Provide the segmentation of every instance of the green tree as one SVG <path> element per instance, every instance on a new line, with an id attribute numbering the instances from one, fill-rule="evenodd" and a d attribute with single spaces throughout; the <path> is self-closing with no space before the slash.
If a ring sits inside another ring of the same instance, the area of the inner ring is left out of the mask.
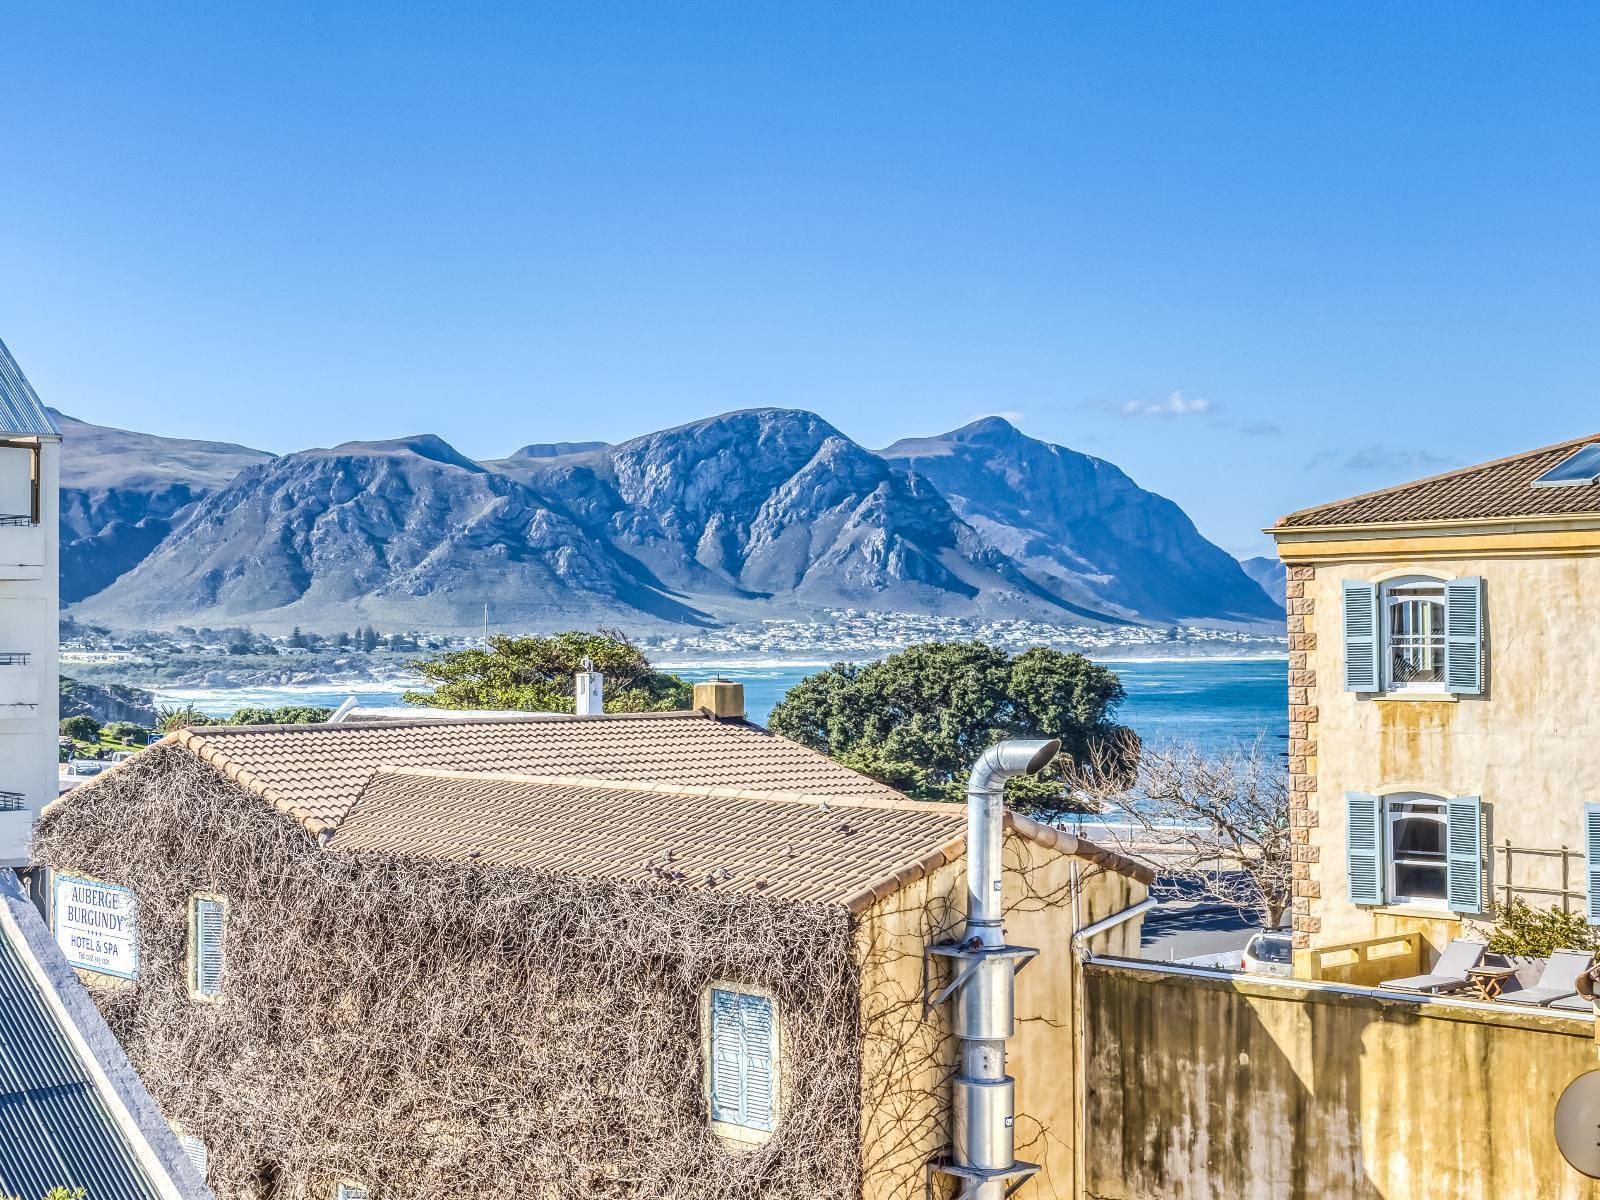
<path id="1" fill-rule="evenodd" d="M 189 704 L 182 707 L 162 707 L 157 710 L 157 730 L 163 733 L 171 733 L 180 729 L 210 725 L 218 723 Z"/>
<path id="2" fill-rule="evenodd" d="M 406 692 L 406 703 L 453 709 L 500 709 L 557 712 L 574 712 L 574 676 L 586 658 L 605 675 L 605 707 L 608 712 L 666 711 L 689 708 L 693 688 L 679 677 L 654 670 L 642 653 L 622 636 L 608 632 L 588 633 L 574 631 L 546 637 L 490 637 L 489 647 L 446 652 L 415 665 L 434 686 L 433 692 Z"/>
<path id="3" fill-rule="evenodd" d="M 791 688 L 768 719 L 772 729 L 913 796 L 925 799 L 959 799 L 971 764 L 984 749 L 1007 737 L 1060 737 L 1065 759 L 1084 759 L 1101 747 L 1128 742 L 1132 733 L 1114 724 L 1113 716 L 1125 693 L 1117 674 L 1081 656 L 1040 647 L 1013 656 L 979 641 L 921 644 L 866 666 L 839 663 Z M 1014 806 L 1047 814 L 1078 809 L 1065 788 L 1061 764 L 1032 779 L 1012 779 L 1006 795 Z"/>
<path id="4" fill-rule="evenodd" d="M 45 1192 L 41 1200 L 87 1200 L 87 1192 L 81 1187 L 70 1189 L 64 1186 L 57 1186 Z M 4 1197 L 3 1200 L 22 1200 L 17 1196 Z"/>
<path id="5" fill-rule="evenodd" d="M 1600 935 L 1588 925 L 1585 914 L 1556 907 L 1537 909 L 1519 897 L 1513 897 L 1508 904 L 1496 907 L 1492 913 L 1496 925 L 1487 943 L 1488 951 L 1495 953 L 1546 957 L 1559 949 L 1600 951 Z"/>
<path id="6" fill-rule="evenodd" d="M 307 648 L 307 642 L 305 636 L 299 627 L 295 625 L 287 639 L 287 645 L 293 648 Z"/>
<path id="7" fill-rule="evenodd" d="M 144 744 L 147 731 L 144 727 L 129 721 L 113 721 L 103 727 L 101 734 L 104 739 L 126 744 L 131 743 Z"/>
<path id="8" fill-rule="evenodd" d="M 59 733 L 78 741 L 97 742 L 100 736 L 101 726 L 92 716 L 81 714 L 63 719 L 59 725 Z"/>
<path id="9" fill-rule="evenodd" d="M 375 629 L 369 626 L 364 629 L 358 629 L 357 635 L 359 648 L 364 652 L 371 653 L 378 647 L 380 638 Z"/>

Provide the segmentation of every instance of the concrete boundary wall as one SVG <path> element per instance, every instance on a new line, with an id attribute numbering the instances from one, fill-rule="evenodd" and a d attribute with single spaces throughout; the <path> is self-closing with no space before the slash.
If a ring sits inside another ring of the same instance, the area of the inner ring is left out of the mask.
<path id="1" fill-rule="evenodd" d="M 1382 993 L 1101 960 L 1086 965 L 1083 979 L 1087 1046 L 1086 1200 L 1600 1200 L 1600 1185 L 1581 1177 L 1563 1162 L 1553 1140 L 1553 1109 L 1562 1090 L 1578 1074 L 1598 1067 L 1593 1020 L 1480 1005 L 1412 1002 Z"/>

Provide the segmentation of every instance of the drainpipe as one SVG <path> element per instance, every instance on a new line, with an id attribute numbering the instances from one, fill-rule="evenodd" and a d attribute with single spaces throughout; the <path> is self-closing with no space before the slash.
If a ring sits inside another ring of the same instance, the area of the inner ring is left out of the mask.
<path id="1" fill-rule="evenodd" d="M 1014 975 L 1037 951 L 1005 945 L 1002 925 L 1003 895 L 1002 867 L 1005 782 L 1013 776 L 1037 773 L 1055 757 L 1061 745 L 1058 740 L 1008 740 L 986 750 L 971 770 L 967 792 L 968 820 L 967 849 L 968 912 L 960 947 L 947 952 L 959 970 L 954 1028 L 961 1047 L 960 1070 L 953 1082 L 953 1170 L 947 1172 L 962 1178 L 962 1196 L 971 1200 L 1002 1200 L 1014 1181 L 1038 1169 L 1032 1164 L 1018 1164 L 1014 1154 L 1014 1080 L 1006 1074 L 1006 1043 L 1014 1034 Z"/>

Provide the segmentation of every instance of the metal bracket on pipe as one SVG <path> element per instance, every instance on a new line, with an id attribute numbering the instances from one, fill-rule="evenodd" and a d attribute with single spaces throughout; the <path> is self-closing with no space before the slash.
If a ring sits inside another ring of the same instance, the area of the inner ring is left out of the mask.
<path id="1" fill-rule="evenodd" d="M 922 987 L 923 1002 L 922 1017 L 925 1021 L 933 1011 L 957 992 L 987 959 L 1009 959 L 1014 961 L 1013 975 L 1019 973 L 1040 953 L 1039 949 L 1016 946 L 1006 946 L 995 948 L 967 949 L 963 943 L 947 942 L 925 946 L 923 958 Z M 955 973 L 948 983 L 935 994 L 931 994 L 931 961 L 937 956 L 951 961 Z"/>
<path id="2" fill-rule="evenodd" d="M 933 1200 L 935 1176 L 944 1175 L 960 1181 L 961 1189 L 957 1197 L 969 1196 L 985 1183 L 1007 1181 L 1004 1196 L 1008 1197 L 1015 1193 L 1026 1181 L 1040 1170 L 1039 1164 L 1017 1161 L 1009 1169 L 989 1170 L 958 1165 L 947 1154 L 930 1159 L 927 1165 L 925 1180 L 925 1200 Z"/>

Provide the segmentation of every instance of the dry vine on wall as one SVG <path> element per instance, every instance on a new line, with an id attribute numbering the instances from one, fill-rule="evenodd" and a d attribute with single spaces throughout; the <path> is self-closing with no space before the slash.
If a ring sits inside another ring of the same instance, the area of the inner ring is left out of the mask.
<path id="1" fill-rule="evenodd" d="M 209 1146 L 212 1188 L 225 1200 L 270 1194 L 283 1200 L 325 1200 L 339 1177 L 364 1183 L 377 1200 L 426 1200 L 483 1195 L 552 1198 L 841 1200 L 861 1194 L 860 985 L 852 918 L 841 909 L 723 894 L 319 850 L 306 832 L 175 747 L 160 747 L 48 814 L 39 828 L 38 853 L 47 865 L 133 888 L 140 902 L 141 979 L 136 987 L 96 989 L 102 1008 L 166 1115 Z M 749 1151 L 731 1151 L 709 1131 L 703 1092 L 700 1017 L 702 990 L 715 979 L 768 987 L 778 998 L 784 1044 L 783 1119 L 773 1139 Z M 197 891 L 228 896 L 224 1000 L 213 1004 L 190 999 L 186 977 L 189 898 Z"/>

